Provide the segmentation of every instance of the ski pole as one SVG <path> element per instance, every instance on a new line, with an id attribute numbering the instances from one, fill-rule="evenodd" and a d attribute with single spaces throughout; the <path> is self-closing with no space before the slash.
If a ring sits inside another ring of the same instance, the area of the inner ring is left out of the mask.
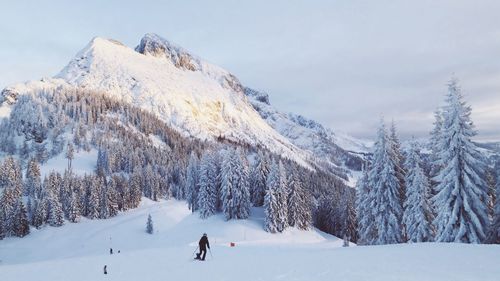
<path id="1" fill-rule="evenodd" d="M 213 254 L 212 256 L 211 248 L 209 248 L 209 252 L 210 252 L 211 259 L 213 259 Z"/>
<path id="2" fill-rule="evenodd" d="M 192 252 L 191 258 L 194 254 L 195 256 L 195 254 L 198 250 L 199 246 L 197 246 L 197 247 L 193 253 Z"/>

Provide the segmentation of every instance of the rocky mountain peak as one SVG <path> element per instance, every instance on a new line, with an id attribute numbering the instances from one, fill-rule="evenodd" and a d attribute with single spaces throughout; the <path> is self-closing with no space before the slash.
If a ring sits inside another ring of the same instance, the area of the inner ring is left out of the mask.
<path id="1" fill-rule="evenodd" d="M 140 44 L 134 49 L 138 52 L 142 54 L 161 58 L 165 58 L 172 61 L 175 66 L 186 70 L 195 71 L 200 70 L 200 65 L 199 60 L 195 58 L 185 50 L 178 46 L 161 37 L 156 34 L 152 33 L 148 33 L 142 38 Z"/>

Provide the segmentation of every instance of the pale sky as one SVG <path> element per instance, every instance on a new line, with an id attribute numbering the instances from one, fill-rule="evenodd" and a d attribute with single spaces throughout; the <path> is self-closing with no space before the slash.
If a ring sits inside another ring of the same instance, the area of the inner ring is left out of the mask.
<path id="1" fill-rule="evenodd" d="M 272 103 L 281 110 L 298 113 L 314 119 L 335 130 L 346 132 L 356 137 L 369 138 L 375 135 L 375 128 L 381 115 L 387 120 L 394 118 L 404 139 L 410 136 L 426 137 L 432 126 L 432 113 L 441 103 L 446 92 L 446 84 L 453 73 L 460 79 L 467 101 L 473 108 L 472 116 L 482 140 L 500 140 L 500 1 L 479 0 L 362 1 L 349 0 L 327 1 L 244 1 L 109 1 L 0 1 L 0 88 L 18 82 L 52 76 L 58 73 L 80 49 L 96 36 L 116 39 L 131 47 L 135 47 L 145 33 L 152 32 L 180 45 L 195 54 L 234 73 L 244 85 L 268 92 Z"/>

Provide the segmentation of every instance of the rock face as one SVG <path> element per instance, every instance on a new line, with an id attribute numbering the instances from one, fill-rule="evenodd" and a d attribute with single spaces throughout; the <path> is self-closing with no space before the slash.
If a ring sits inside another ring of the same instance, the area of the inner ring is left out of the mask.
<path id="1" fill-rule="evenodd" d="M 175 67 L 185 70 L 194 71 L 200 71 L 212 76 L 215 74 L 210 71 L 211 66 L 200 59 L 192 55 L 181 47 L 180 47 L 157 35 L 149 33 L 142 38 L 140 43 L 134 50 L 142 54 L 170 60 Z M 227 72 L 225 74 L 220 76 L 221 82 L 224 86 L 228 87 L 237 92 L 243 92 L 243 87 L 237 78 L 233 75 Z"/>
<path id="2" fill-rule="evenodd" d="M 154 56 L 160 58 L 164 58 L 170 60 L 176 67 L 192 71 L 196 71 L 199 70 L 199 66 L 196 60 L 188 53 L 181 48 L 172 44 L 166 40 L 160 37 L 155 34 L 146 34 L 141 40 L 140 44 L 134 49 L 141 54 Z"/>
<path id="3" fill-rule="evenodd" d="M 4 102 L 9 105 L 12 105 L 17 100 L 18 92 L 11 88 L 5 88 L 0 94 L 0 104 L 2 104 Z"/>

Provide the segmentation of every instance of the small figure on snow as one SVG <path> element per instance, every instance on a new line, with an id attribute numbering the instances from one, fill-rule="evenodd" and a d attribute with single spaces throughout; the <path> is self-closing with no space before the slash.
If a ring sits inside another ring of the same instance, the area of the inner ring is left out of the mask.
<path id="1" fill-rule="evenodd" d="M 207 250 L 207 246 L 209 250 L 210 248 L 210 247 L 207 235 L 205 232 L 202 237 L 199 241 L 199 248 L 200 252 L 196 254 L 196 259 L 204 261 L 206 256 Z"/>
<path id="2" fill-rule="evenodd" d="M 344 235 L 343 243 L 343 247 L 349 247 L 349 237 L 346 235 Z"/>
<path id="3" fill-rule="evenodd" d="M 110 255 L 114 254 L 113 253 L 113 249 L 111 247 L 110 249 Z"/>
<path id="4" fill-rule="evenodd" d="M 104 269 L 104 274 L 107 275 L 107 265 L 105 265 L 103 271 Z"/>

